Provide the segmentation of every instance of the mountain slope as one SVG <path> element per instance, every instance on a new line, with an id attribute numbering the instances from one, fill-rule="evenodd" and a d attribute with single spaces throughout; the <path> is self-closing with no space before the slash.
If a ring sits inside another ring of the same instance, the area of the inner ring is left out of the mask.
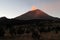
<path id="1" fill-rule="evenodd" d="M 50 16 L 44 12 L 38 9 L 35 9 L 37 10 L 30 11 L 22 15 L 15 18 L 15 19 L 22 20 L 26 20 L 37 19 L 52 19 L 54 18 Z"/>

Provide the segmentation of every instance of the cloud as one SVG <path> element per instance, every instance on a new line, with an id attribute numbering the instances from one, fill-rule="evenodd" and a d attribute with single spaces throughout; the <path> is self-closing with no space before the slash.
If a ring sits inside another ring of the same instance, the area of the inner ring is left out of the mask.
<path id="1" fill-rule="evenodd" d="M 40 5 L 39 8 L 50 15 L 58 17 L 60 17 L 60 0 L 52 0 L 54 1 L 50 0 L 53 2 L 49 2 L 49 0 L 45 0 L 44 2 L 43 0 L 39 2 L 38 5 Z"/>
<path id="2" fill-rule="evenodd" d="M 60 10 L 60 2 L 56 3 L 48 4 L 44 5 L 44 8 L 50 10 Z"/>

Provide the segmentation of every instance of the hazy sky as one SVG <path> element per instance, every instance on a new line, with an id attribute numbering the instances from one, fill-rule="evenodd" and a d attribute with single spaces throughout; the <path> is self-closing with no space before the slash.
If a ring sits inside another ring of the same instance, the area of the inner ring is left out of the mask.
<path id="1" fill-rule="evenodd" d="M 32 6 L 34 5 L 35 6 L 39 9 L 43 11 L 52 16 L 59 17 L 60 17 L 60 0 L 0 0 L 0 17 L 5 16 L 8 18 L 13 18 L 17 16 L 21 15 L 26 12 L 30 11 Z"/>

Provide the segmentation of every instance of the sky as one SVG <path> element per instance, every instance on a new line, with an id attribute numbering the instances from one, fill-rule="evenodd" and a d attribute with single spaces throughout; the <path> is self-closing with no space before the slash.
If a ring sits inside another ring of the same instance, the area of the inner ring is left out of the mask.
<path id="1" fill-rule="evenodd" d="M 60 19 L 60 0 L 0 0 L 0 17 L 3 17 L 4 16 L 8 18 L 13 18 L 21 15 L 31 10 L 31 7 L 34 6 L 38 9 L 39 9 L 50 15 L 54 17 L 59 17 Z"/>

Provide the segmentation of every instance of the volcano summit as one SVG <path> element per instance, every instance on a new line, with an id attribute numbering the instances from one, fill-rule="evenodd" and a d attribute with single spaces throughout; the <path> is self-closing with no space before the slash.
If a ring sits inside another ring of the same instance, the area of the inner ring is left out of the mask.
<path id="1" fill-rule="evenodd" d="M 26 13 L 22 15 L 15 18 L 15 19 L 22 20 L 26 20 L 37 19 L 55 19 L 53 17 L 40 10 L 38 9 L 30 11 L 29 11 Z"/>

